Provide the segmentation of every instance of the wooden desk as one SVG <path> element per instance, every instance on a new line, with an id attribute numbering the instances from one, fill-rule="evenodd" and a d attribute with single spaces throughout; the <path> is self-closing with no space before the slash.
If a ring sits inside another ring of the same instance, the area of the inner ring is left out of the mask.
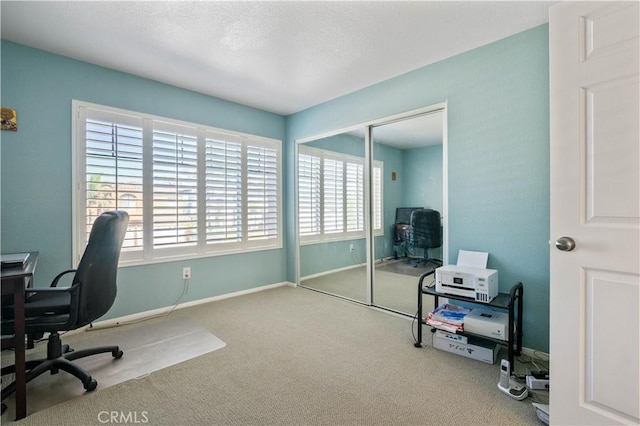
<path id="1" fill-rule="evenodd" d="M 16 415 L 16 421 L 26 417 L 26 383 L 25 378 L 26 374 L 25 367 L 25 313 L 24 309 L 25 295 L 25 287 L 29 285 L 33 278 L 38 258 L 38 252 L 30 252 L 26 265 L 22 268 L 9 268 L 1 270 L 1 291 L 2 295 L 13 295 L 15 327 L 14 335 L 15 377 L 16 386 L 15 393 Z"/>

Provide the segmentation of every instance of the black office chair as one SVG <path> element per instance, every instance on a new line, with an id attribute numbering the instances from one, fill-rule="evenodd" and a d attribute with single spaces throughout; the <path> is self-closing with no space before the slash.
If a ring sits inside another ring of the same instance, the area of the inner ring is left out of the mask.
<path id="1" fill-rule="evenodd" d="M 77 359 L 97 354 L 110 352 L 115 359 L 121 358 L 123 353 L 118 346 L 108 346 L 74 351 L 67 345 L 62 345 L 59 332 L 76 329 L 91 323 L 106 313 L 111 307 L 115 299 L 117 290 L 116 281 L 118 261 L 129 219 L 128 214 L 123 211 L 110 211 L 100 215 L 93 224 L 88 242 L 78 268 L 65 271 L 55 277 L 49 288 L 30 288 L 25 291 L 33 294 L 25 304 L 25 327 L 27 335 L 31 336 L 48 332 L 47 358 L 26 362 L 26 381 L 28 382 L 47 371 L 56 374 L 60 370 L 66 371 L 81 380 L 86 391 L 92 391 L 97 387 L 97 383 L 90 374 L 72 362 Z M 3 306 L 1 329 L 3 335 L 13 334 L 13 306 Z M 70 287 L 56 287 L 60 278 L 69 273 L 75 273 Z M 1 397 L 2 401 L 15 391 L 15 381 L 2 389 Z M 1 369 L 2 375 L 15 372 L 15 366 L 9 366 Z"/>
<path id="2" fill-rule="evenodd" d="M 394 258 L 397 259 L 400 257 L 406 257 L 408 253 L 407 248 L 407 243 L 409 239 L 411 215 L 413 211 L 421 209 L 423 207 L 397 207 L 395 220 L 393 228 L 394 241 L 393 242 Z"/>
<path id="3" fill-rule="evenodd" d="M 422 249 L 423 256 L 415 262 L 415 267 L 422 263 L 435 265 L 437 267 L 442 265 L 442 260 L 429 257 L 429 250 L 442 247 L 442 232 L 441 217 L 439 212 L 431 209 L 421 209 L 412 211 L 410 226 L 411 243 L 414 248 Z"/>

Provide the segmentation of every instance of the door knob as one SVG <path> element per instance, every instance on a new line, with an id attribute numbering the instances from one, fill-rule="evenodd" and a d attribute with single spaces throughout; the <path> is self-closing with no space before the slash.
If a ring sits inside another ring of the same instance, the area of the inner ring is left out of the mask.
<path id="1" fill-rule="evenodd" d="M 570 237 L 565 236 L 560 238 L 555 241 L 555 245 L 558 250 L 565 251 L 572 251 L 575 247 L 576 245 L 574 240 Z"/>

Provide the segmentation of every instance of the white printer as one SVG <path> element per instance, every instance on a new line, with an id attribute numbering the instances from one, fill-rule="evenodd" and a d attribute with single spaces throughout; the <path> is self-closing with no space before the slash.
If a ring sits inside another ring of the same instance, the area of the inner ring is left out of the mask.
<path id="1" fill-rule="evenodd" d="M 468 297 L 476 301 L 487 303 L 494 299 L 498 294 L 498 270 L 455 265 L 446 265 L 436 269 L 436 292 L 466 297 Z"/>
<path id="2" fill-rule="evenodd" d="M 464 318 L 464 331 L 505 341 L 508 340 L 508 314 L 504 312 L 489 311 L 477 308 L 473 308 Z"/>

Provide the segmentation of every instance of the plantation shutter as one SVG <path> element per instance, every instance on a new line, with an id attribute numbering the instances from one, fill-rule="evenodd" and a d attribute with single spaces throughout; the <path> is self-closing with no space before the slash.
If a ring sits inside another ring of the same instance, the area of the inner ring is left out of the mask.
<path id="1" fill-rule="evenodd" d="M 299 232 L 300 236 L 308 236 L 320 234 L 320 181 L 321 175 L 320 162 L 320 158 L 316 156 L 299 153 L 298 162 L 298 196 L 299 204 L 298 208 L 299 222 Z"/>
<path id="2" fill-rule="evenodd" d="M 344 205 L 343 198 L 344 189 L 343 185 L 344 163 L 341 161 L 329 158 L 325 158 L 323 168 L 324 172 L 323 174 L 324 180 L 323 184 L 324 194 L 323 196 L 324 200 L 323 211 L 324 209 L 324 233 L 334 233 L 343 232 L 344 228 Z"/>
<path id="3" fill-rule="evenodd" d="M 123 251 L 143 250 L 142 232 L 143 228 L 142 208 L 143 196 L 143 131 L 142 120 L 124 115 L 108 114 L 96 110 L 82 109 L 84 119 L 85 175 L 85 244 L 88 240 L 90 231 L 95 219 L 103 212 L 116 209 L 126 210 L 130 218 L 128 229 L 123 244 Z"/>
<path id="4" fill-rule="evenodd" d="M 264 146 L 249 144 L 246 151 L 247 195 L 247 235 L 248 241 L 277 239 L 279 234 L 278 205 L 278 168 L 279 158 L 277 148 Z"/>
<path id="5" fill-rule="evenodd" d="M 242 143 L 225 140 L 230 138 L 208 135 L 206 139 L 206 167 L 205 174 L 206 196 L 206 239 L 208 243 L 241 242 L 242 236 Z"/>
<path id="6" fill-rule="evenodd" d="M 188 246 L 196 245 L 198 239 L 197 230 L 197 129 L 163 123 L 154 122 L 154 127 L 152 136 L 153 168 L 153 248 Z"/>
<path id="7" fill-rule="evenodd" d="M 349 232 L 360 231 L 364 231 L 364 168 L 362 163 L 346 162 L 346 222 L 347 226 L 346 230 Z"/>
<path id="8" fill-rule="evenodd" d="M 382 166 L 374 164 L 373 169 L 373 226 L 374 230 L 382 230 L 382 225 L 383 215 L 382 208 L 383 204 L 382 195 Z"/>

